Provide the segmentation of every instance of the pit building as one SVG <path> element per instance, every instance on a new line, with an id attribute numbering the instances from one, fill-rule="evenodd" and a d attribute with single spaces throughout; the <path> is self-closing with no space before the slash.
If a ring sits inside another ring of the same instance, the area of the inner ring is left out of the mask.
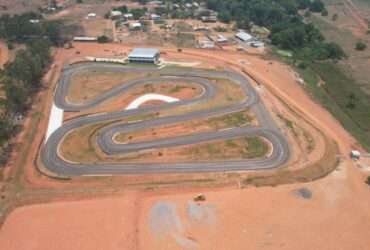
<path id="1" fill-rule="evenodd" d="M 128 56 L 128 61 L 131 63 L 152 63 L 157 64 L 159 61 L 160 56 L 160 52 L 158 49 L 152 48 L 134 48 Z"/>

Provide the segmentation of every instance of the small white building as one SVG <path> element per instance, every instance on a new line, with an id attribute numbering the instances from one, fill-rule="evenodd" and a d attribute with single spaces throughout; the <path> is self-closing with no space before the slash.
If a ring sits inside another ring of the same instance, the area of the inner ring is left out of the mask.
<path id="1" fill-rule="evenodd" d="M 217 43 L 227 43 L 228 41 L 228 39 L 222 35 L 218 35 L 217 37 L 217 41 L 216 39 Z"/>
<path id="2" fill-rule="evenodd" d="M 116 10 L 112 10 L 110 14 L 110 17 L 113 18 L 117 18 L 122 16 L 124 14 L 120 11 Z"/>
<path id="3" fill-rule="evenodd" d="M 130 23 L 129 26 L 130 30 L 138 30 L 142 28 L 142 24 L 139 22 L 132 22 L 134 23 Z"/>
<path id="4" fill-rule="evenodd" d="M 87 18 L 89 19 L 96 18 L 97 14 L 95 13 L 88 13 Z"/>
<path id="5" fill-rule="evenodd" d="M 37 24 L 41 22 L 40 21 L 39 19 L 30 19 L 29 22 L 33 24 Z"/>
<path id="6" fill-rule="evenodd" d="M 199 41 L 199 48 L 206 49 L 211 49 L 215 48 L 215 43 L 209 40 L 203 40 Z"/>
<path id="7" fill-rule="evenodd" d="M 235 36 L 235 37 L 244 42 L 247 42 L 253 39 L 253 36 L 243 31 L 238 32 Z"/>
<path id="8" fill-rule="evenodd" d="M 151 20 L 160 20 L 161 18 L 161 16 L 156 14 L 151 14 L 150 16 Z"/>
<path id="9" fill-rule="evenodd" d="M 126 13 L 123 15 L 124 17 L 125 18 L 128 20 L 133 19 L 133 14 L 131 13 Z"/>
<path id="10" fill-rule="evenodd" d="M 357 150 L 352 150 L 351 153 L 351 157 L 352 159 L 359 160 L 361 155 L 361 153 Z"/>
<path id="11" fill-rule="evenodd" d="M 206 26 L 198 25 L 200 26 L 194 26 L 193 29 L 195 31 L 209 31 L 209 28 Z"/>
<path id="12" fill-rule="evenodd" d="M 264 42 L 257 40 L 256 41 L 252 41 L 247 44 L 250 46 L 256 48 L 263 48 L 265 46 Z"/>
<path id="13" fill-rule="evenodd" d="M 97 37 L 93 37 L 81 36 L 76 36 L 78 37 L 74 37 L 73 40 L 77 42 L 93 42 L 97 41 Z"/>

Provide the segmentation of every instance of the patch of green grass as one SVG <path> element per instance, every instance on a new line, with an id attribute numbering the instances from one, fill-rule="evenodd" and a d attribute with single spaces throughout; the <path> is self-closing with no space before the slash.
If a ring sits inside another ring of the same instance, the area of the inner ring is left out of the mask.
<path id="1" fill-rule="evenodd" d="M 249 116 L 243 111 L 242 112 L 238 112 L 218 117 L 210 118 L 209 120 L 209 124 L 213 127 L 217 129 L 221 126 L 224 127 L 239 127 L 244 126 L 252 121 L 252 118 Z M 225 123 L 225 126 L 221 125 Z"/>
<path id="2" fill-rule="evenodd" d="M 147 68 L 158 68 L 158 65 L 151 63 L 131 63 L 131 61 L 128 65 L 131 67 L 138 68 L 136 67 Z"/>
<path id="3" fill-rule="evenodd" d="M 219 154 L 222 152 L 214 145 L 212 144 L 207 144 L 207 150 L 210 155 Z"/>
<path id="4" fill-rule="evenodd" d="M 294 123 L 290 120 L 286 118 L 280 114 L 278 114 L 278 117 L 282 120 L 283 120 L 285 124 L 288 128 L 293 129 L 294 127 Z"/>
<path id="5" fill-rule="evenodd" d="M 247 150 L 245 151 L 243 151 L 243 157 L 248 158 L 259 158 L 265 156 L 268 151 L 268 146 L 261 138 L 257 137 L 247 137 L 246 139 L 245 137 L 245 142 L 247 145 Z"/>
<path id="6" fill-rule="evenodd" d="M 187 87 L 177 85 L 173 87 L 168 91 L 171 93 L 176 93 L 180 91 L 184 88 L 185 88 Z"/>

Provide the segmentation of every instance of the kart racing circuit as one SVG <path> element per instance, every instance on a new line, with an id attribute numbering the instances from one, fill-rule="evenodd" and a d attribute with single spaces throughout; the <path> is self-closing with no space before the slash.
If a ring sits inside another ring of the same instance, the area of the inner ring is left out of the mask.
<path id="1" fill-rule="evenodd" d="M 55 92 L 54 101 L 57 107 L 68 112 L 77 112 L 96 107 L 104 102 L 133 88 L 147 84 L 158 84 L 164 81 L 179 82 L 190 82 L 199 86 L 202 90 L 201 94 L 191 99 L 151 106 L 145 106 L 133 109 L 111 112 L 80 116 L 67 121 L 48 137 L 41 150 L 41 160 L 45 168 L 54 174 L 66 176 L 111 175 L 163 173 L 210 172 L 219 172 L 272 169 L 282 165 L 289 159 L 290 153 L 287 141 L 280 131 L 259 97 L 257 92 L 243 75 L 232 71 L 220 71 L 180 67 L 165 67 L 161 69 L 150 67 L 139 67 L 101 63 L 81 63 L 65 67 L 62 74 Z M 248 159 L 190 162 L 158 162 L 132 163 L 122 162 L 110 163 L 100 162 L 94 163 L 72 162 L 61 157 L 58 150 L 63 139 L 69 132 L 84 126 L 108 121 L 113 122 L 102 128 L 97 135 L 96 144 L 104 154 L 113 156 L 146 150 L 165 148 L 238 138 L 255 136 L 263 138 L 269 142 L 271 148 L 269 154 L 264 157 L 256 159 Z M 116 143 L 113 138 L 118 133 L 126 133 L 142 129 L 156 127 L 185 122 L 191 120 L 208 118 L 242 111 L 248 109 L 253 113 L 258 122 L 258 126 L 235 127 L 222 130 L 183 135 L 131 143 Z M 115 72 L 156 73 L 151 76 L 126 81 L 92 99 L 82 103 L 73 103 L 68 101 L 67 97 L 73 75 L 83 70 L 93 70 L 95 69 L 104 69 Z M 122 123 L 114 122 L 128 117 L 147 114 L 173 108 L 203 103 L 213 98 L 217 91 L 212 82 L 208 78 L 217 78 L 226 79 L 240 86 L 244 93 L 245 98 L 240 102 L 232 105 L 188 112 L 184 114 L 172 115 L 151 119 Z"/>

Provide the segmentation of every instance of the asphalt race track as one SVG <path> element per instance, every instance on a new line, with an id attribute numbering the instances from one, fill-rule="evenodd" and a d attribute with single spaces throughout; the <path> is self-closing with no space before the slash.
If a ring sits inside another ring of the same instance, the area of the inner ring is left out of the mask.
<path id="1" fill-rule="evenodd" d="M 113 175 L 159 173 L 213 172 L 259 170 L 275 168 L 286 162 L 290 156 L 289 147 L 285 138 L 281 133 L 260 99 L 257 93 L 245 77 L 237 73 L 229 71 L 216 71 L 197 69 L 171 67 L 160 69 L 148 67 L 133 68 L 128 66 L 98 63 L 84 63 L 65 67 L 55 93 L 55 104 L 66 111 L 79 111 L 96 106 L 109 99 L 140 85 L 161 83 L 165 80 L 188 82 L 200 85 L 203 90 L 201 95 L 190 100 L 186 100 L 160 105 L 129 110 L 78 117 L 66 122 L 50 136 L 41 151 L 41 159 L 45 167 L 53 173 L 66 176 L 103 175 Z M 127 123 L 116 123 L 103 128 L 97 138 L 97 143 L 103 152 L 109 155 L 123 154 L 136 151 L 192 144 L 214 140 L 224 140 L 234 138 L 250 136 L 258 136 L 263 137 L 270 142 L 273 148 L 272 153 L 265 158 L 206 162 L 152 163 L 101 163 L 91 164 L 66 162 L 58 154 L 58 146 L 67 133 L 82 126 L 107 121 L 117 120 L 132 116 L 151 113 L 178 106 L 189 105 L 205 102 L 213 98 L 217 90 L 208 78 L 223 78 L 228 79 L 240 85 L 245 94 L 245 99 L 241 102 L 230 106 L 214 108 L 207 110 L 202 110 L 184 114 Z M 183 122 L 188 120 L 204 118 L 226 114 L 249 109 L 253 112 L 261 125 L 257 127 L 249 127 L 233 128 L 211 132 L 201 133 L 136 143 L 118 144 L 113 141 L 113 136 L 119 132 L 125 132 Z M 154 72 L 153 76 L 146 78 L 127 81 L 116 87 L 87 102 L 81 103 L 70 103 L 66 100 L 71 78 L 74 74 L 83 70 L 93 70 L 96 69 L 106 69 L 110 71 L 125 72 Z"/>

